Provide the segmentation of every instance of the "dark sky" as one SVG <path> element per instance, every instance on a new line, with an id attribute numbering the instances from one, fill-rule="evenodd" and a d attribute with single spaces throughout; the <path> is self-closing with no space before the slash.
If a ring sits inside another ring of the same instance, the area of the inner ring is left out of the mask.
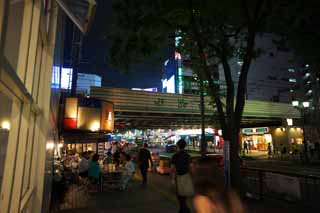
<path id="1" fill-rule="evenodd" d="M 130 70 L 130 73 L 124 73 L 120 70 L 116 70 L 110 67 L 107 60 L 108 48 L 108 41 L 103 37 L 110 29 L 110 21 L 112 9 L 111 8 L 111 1 L 101 0 L 97 0 L 97 10 L 93 24 L 88 34 L 85 38 L 83 43 L 82 56 L 79 72 L 97 74 L 102 77 L 102 85 L 109 87 L 123 87 L 127 88 L 138 87 L 144 88 L 155 87 L 160 87 L 161 81 L 161 66 L 162 62 L 152 65 L 141 64 Z M 66 65 L 69 64 L 72 35 L 72 30 L 73 26 L 69 20 L 66 26 L 65 53 Z"/>

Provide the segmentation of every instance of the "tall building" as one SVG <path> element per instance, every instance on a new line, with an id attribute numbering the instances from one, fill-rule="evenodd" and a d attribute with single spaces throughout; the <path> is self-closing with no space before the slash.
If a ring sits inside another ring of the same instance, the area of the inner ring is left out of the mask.
<path id="1" fill-rule="evenodd" d="M 0 84 L 0 192 L 0 211 L 4 213 L 19 212 L 46 212 L 49 202 L 53 169 L 53 149 L 58 140 L 56 123 L 55 123 L 58 107 L 59 91 L 51 85 L 52 72 L 59 73 L 61 62 L 61 49 L 63 49 L 63 29 L 64 17 L 54 1 L 0 1 Z"/>
<path id="2" fill-rule="evenodd" d="M 71 17 L 72 21 L 77 23 L 77 27 L 85 33 L 92 18 L 92 9 L 94 1 L 86 2 L 80 0 L 67 2 L 59 0 L 53 1 L 25 0 L 17 1 L 0 1 L 0 137 L 0 213 L 33 212 L 48 212 L 50 201 L 53 175 L 56 171 L 53 166 L 54 152 L 59 146 L 58 130 L 57 126 L 61 78 L 61 71 L 63 55 L 65 13 Z"/>
<path id="3" fill-rule="evenodd" d="M 248 77 L 247 90 L 247 99 L 254 100 L 259 100 L 281 102 L 289 103 L 298 96 L 302 96 L 302 95 L 299 89 L 301 83 L 302 75 L 299 70 L 300 66 L 294 54 L 290 49 L 277 44 L 277 37 L 271 34 L 264 34 L 256 37 L 256 48 L 260 48 L 263 52 L 258 58 L 254 59 L 251 65 Z M 164 76 L 162 80 L 163 86 L 163 92 L 180 93 L 179 86 L 182 93 L 193 94 L 197 94 L 199 89 L 198 84 L 196 80 L 196 76 L 190 68 L 183 66 L 183 55 L 181 60 L 181 57 L 179 53 L 173 52 L 165 63 L 164 66 Z M 237 58 L 234 58 L 229 61 L 232 72 L 232 76 L 235 86 L 235 91 L 236 93 L 242 61 Z M 218 80 L 222 91 L 226 91 L 226 83 L 222 66 L 220 64 Z M 179 68 L 178 64 L 182 64 L 182 66 Z"/>
<path id="4" fill-rule="evenodd" d="M 82 73 L 78 73 L 77 86 L 77 92 L 79 93 L 83 93 L 89 95 L 90 93 L 90 87 L 94 86 L 97 87 L 101 87 L 102 82 L 102 78 L 98 75 L 92 74 Z M 53 85 L 55 88 L 59 88 L 67 90 L 70 90 L 72 85 L 72 68 L 62 68 L 61 71 L 61 80 L 60 78 L 60 74 L 57 74 L 53 73 L 53 77 L 52 81 Z M 59 81 L 60 80 L 59 84 L 55 81 Z"/>

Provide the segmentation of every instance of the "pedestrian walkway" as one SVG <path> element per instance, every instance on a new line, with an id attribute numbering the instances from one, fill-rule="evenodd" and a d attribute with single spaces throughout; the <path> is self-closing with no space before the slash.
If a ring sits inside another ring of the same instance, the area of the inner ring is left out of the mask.
<path id="1" fill-rule="evenodd" d="M 149 182 L 147 187 L 142 186 L 139 181 L 136 180 L 132 185 L 131 190 L 123 192 L 117 191 L 109 191 L 101 193 L 97 193 L 92 196 L 86 207 L 75 209 L 63 210 L 59 213 L 135 213 L 147 212 L 158 213 L 174 213 L 178 212 L 178 204 L 176 200 L 174 187 L 169 176 L 165 175 L 161 175 L 153 173 L 149 173 Z M 271 200 L 265 199 L 261 201 L 248 199 L 243 201 L 248 213 L 296 213 L 305 212 L 312 213 L 317 211 L 300 206 L 296 203 L 289 203 L 276 200 Z M 188 203 L 191 208 L 192 203 L 191 198 Z"/>
<path id="2" fill-rule="evenodd" d="M 137 182 L 133 182 L 131 190 L 123 192 L 117 191 L 109 191 L 101 193 L 97 193 L 91 197 L 91 201 L 89 202 L 87 207 L 76 209 L 62 210 L 61 213 L 105 213 L 103 212 L 112 213 L 139 213 L 143 212 L 162 213 L 164 212 L 169 213 L 176 213 L 178 210 L 176 203 L 169 200 L 164 196 L 158 192 L 153 189 L 153 187 L 146 187 L 142 186 Z"/>

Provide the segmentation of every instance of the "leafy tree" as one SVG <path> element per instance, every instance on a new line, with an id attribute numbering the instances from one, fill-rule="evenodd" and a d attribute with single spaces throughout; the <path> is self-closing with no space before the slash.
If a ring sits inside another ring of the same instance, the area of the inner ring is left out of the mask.
<path id="1" fill-rule="evenodd" d="M 248 74 L 251 63 L 259 52 L 255 48 L 255 39 L 258 33 L 264 31 L 266 24 L 278 7 L 286 7 L 288 1 L 259 0 L 152 0 L 113 0 L 114 23 L 113 30 L 108 37 L 112 44 L 111 51 L 111 62 L 117 66 L 129 69 L 130 64 L 143 61 L 167 47 L 174 48 L 174 41 L 176 36 L 180 36 L 181 40 L 178 49 L 195 68 L 200 78 L 208 82 L 208 91 L 216 108 L 219 122 L 223 132 L 223 136 L 226 141 L 230 141 L 231 185 L 238 190 L 241 186 L 239 148 L 239 140 L 240 124 L 244 108 Z M 241 71 L 237 86 L 232 76 L 232 68 L 229 61 L 237 58 L 242 61 Z M 219 83 L 219 67 L 222 67 L 226 82 L 227 88 L 224 98 Z"/>

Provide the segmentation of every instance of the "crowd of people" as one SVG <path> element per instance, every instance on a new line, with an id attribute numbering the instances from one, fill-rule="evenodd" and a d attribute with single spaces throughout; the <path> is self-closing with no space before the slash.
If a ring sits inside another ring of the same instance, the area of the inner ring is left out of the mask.
<path id="1" fill-rule="evenodd" d="M 177 142 L 177 150 L 170 161 L 171 169 L 171 177 L 175 184 L 177 199 L 179 203 L 179 212 L 184 213 L 189 213 L 190 209 L 187 203 L 187 199 L 192 197 L 195 210 L 198 212 L 217 212 L 221 213 L 232 212 L 243 212 L 243 207 L 235 192 L 229 191 L 224 189 L 223 175 L 210 160 L 203 158 L 193 166 L 190 155 L 185 150 L 186 142 L 182 139 Z M 130 149 L 123 149 L 118 145 L 112 145 L 105 156 L 101 156 L 91 151 L 87 151 L 80 154 L 76 153 L 70 154 L 63 159 L 61 161 L 65 168 L 73 174 L 71 179 L 76 183 L 80 183 L 85 180 L 94 185 L 99 185 L 101 180 L 101 176 L 106 165 L 113 164 L 121 171 L 121 183 L 120 190 L 122 191 L 127 189 L 128 184 L 135 174 L 137 169 L 139 169 L 142 177 L 142 185 L 147 187 L 148 175 L 148 171 L 154 167 L 153 157 L 151 153 L 148 149 L 146 142 L 138 151 L 135 156 L 131 154 Z"/>

